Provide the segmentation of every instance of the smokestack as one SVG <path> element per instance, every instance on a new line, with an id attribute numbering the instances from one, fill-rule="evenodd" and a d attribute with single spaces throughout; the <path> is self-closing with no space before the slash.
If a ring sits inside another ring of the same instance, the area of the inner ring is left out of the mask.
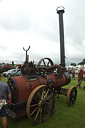
<path id="1" fill-rule="evenodd" d="M 56 9 L 56 10 L 59 15 L 59 25 L 60 39 L 60 56 L 61 62 L 60 62 L 62 66 L 66 67 L 65 66 L 65 56 L 64 43 L 64 33 L 63 20 L 63 13 L 65 12 L 65 8 L 61 6 Z"/>

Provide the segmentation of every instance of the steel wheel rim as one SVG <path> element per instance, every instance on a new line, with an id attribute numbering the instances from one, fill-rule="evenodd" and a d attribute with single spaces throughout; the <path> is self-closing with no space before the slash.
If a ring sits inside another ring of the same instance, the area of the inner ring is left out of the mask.
<path id="1" fill-rule="evenodd" d="M 68 106 L 71 106 L 75 104 L 76 99 L 77 95 L 77 91 L 76 87 L 72 87 L 74 86 L 70 87 L 70 88 L 67 93 L 67 96 L 66 101 Z"/>
<path id="2" fill-rule="evenodd" d="M 46 85 L 42 85 L 38 87 L 33 90 L 28 99 L 27 104 L 27 114 L 30 120 L 36 124 L 37 124 L 41 123 L 49 118 L 52 113 L 54 109 L 55 100 L 53 91 L 49 88 L 47 89 L 46 90 L 47 86 Z M 32 103 L 33 100 L 37 93 L 38 97 L 38 101 L 36 103 Z"/>

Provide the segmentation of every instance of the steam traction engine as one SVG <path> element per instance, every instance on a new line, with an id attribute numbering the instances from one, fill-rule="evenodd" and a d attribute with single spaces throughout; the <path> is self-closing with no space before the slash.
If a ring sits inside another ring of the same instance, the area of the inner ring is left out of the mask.
<path id="1" fill-rule="evenodd" d="M 57 12 L 59 14 L 60 26 L 60 38 L 61 56 L 61 64 L 59 65 L 54 65 L 52 60 L 49 58 L 43 58 L 39 61 L 37 65 L 34 64 L 34 62 L 29 62 L 28 59 L 27 51 L 31 48 L 30 47 L 26 50 L 24 49 L 26 52 L 26 60 L 23 66 L 20 66 L 19 69 L 21 70 L 22 74 L 21 76 L 17 76 L 11 77 L 8 79 L 8 84 L 11 90 L 12 94 L 12 103 L 10 107 L 8 108 L 7 113 L 7 114 L 11 116 L 12 118 L 17 119 L 27 114 L 30 120 L 37 124 L 42 122 L 48 119 L 54 111 L 55 105 L 55 95 L 59 96 L 61 94 L 66 96 L 66 101 L 68 106 L 72 106 L 75 103 L 77 95 L 77 91 L 75 87 L 73 86 L 68 89 L 62 88 L 62 86 L 69 84 L 71 80 L 71 78 L 68 72 L 66 71 L 65 66 L 65 58 L 64 47 L 64 43 L 63 24 L 63 19 L 62 17 L 64 12 L 64 8 L 63 10 L 58 10 L 60 8 L 57 8 Z"/>

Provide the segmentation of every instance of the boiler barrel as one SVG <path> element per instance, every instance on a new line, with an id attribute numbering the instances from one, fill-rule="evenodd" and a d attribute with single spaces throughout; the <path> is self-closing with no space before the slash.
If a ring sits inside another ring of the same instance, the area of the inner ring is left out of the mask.
<path id="1" fill-rule="evenodd" d="M 71 79 L 70 74 L 69 76 L 68 72 L 63 72 L 61 76 L 58 76 L 58 77 L 53 74 L 49 74 L 45 77 L 33 75 L 34 76 L 22 76 L 10 77 L 8 81 L 8 84 L 11 90 L 12 94 L 12 103 L 14 104 L 21 103 L 27 101 L 28 98 L 32 91 L 38 86 L 43 85 L 48 85 L 49 87 L 49 78 L 52 82 L 53 80 L 52 84 L 52 88 L 58 87 L 59 86 L 63 86 L 70 83 Z"/>
<path id="2" fill-rule="evenodd" d="M 16 76 L 18 77 L 13 77 L 9 78 L 8 83 L 9 86 L 11 90 L 12 94 L 12 103 L 14 104 L 22 102 L 27 101 L 28 98 L 30 94 L 34 88 L 40 85 L 39 80 L 36 78 L 35 78 L 31 80 L 32 79 L 29 80 L 27 79 L 23 76 Z"/>

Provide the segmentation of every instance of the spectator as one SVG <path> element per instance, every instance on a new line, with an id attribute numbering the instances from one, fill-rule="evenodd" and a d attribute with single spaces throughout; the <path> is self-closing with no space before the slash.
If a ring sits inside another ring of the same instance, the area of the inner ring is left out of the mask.
<path id="1" fill-rule="evenodd" d="M 85 74 L 84 72 L 83 77 L 84 83 L 85 81 Z M 83 87 L 85 91 L 85 84 Z"/>
<path id="2" fill-rule="evenodd" d="M 83 75 L 85 72 L 83 71 L 83 67 L 81 67 L 78 73 L 78 85 L 75 86 L 81 88 L 81 84 L 83 79 Z"/>
<path id="3" fill-rule="evenodd" d="M 73 69 L 72 72 L 72 79 L 76 80 L 75 79 L 75 69 Z"/>
<path id="4" fill-rule="evenodd" d="M 11 92 L 8 85 L 5 83 L 1 81 L 2 77 L 0 74 L 0 104 L 2 104 L 4 100 L 6 103 L 8 99 L 8 105 L 12 104 L 11 103 Z M 4 104 L 0 110 L 0 116 L 2 120 L 2 124 L 3 128 L 7 128 L 7 123 L 6 112 L 7 106 Z M 8 98 L 7 99 L 7 97 L 8 97 Z"/>

